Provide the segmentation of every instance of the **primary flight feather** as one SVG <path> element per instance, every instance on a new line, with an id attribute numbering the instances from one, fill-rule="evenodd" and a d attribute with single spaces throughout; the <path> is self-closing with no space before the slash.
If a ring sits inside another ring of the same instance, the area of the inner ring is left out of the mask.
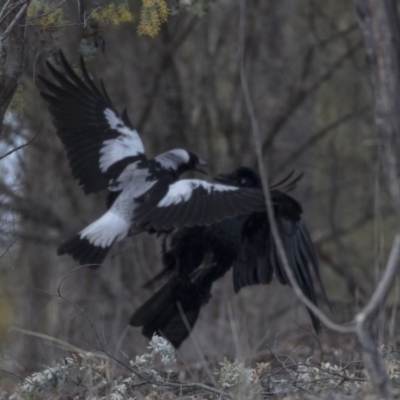
<path id="1" fill-rule="evenodd" d="M 49 108 L 57 133 L 65 148 L 73 176 L 77 179 L 86 194 L 109 190 L 109 207 L 105 214 L 60 246 L 59 254 L 68 253 L 82 264 L 88 264 L 93 268 L 99 267 L 113 244 L 131 234 L 146 230 L 153 231 L 166 231 L 187 226 L 207 225 L 227 218 L 262 209 L 265 205 L 261 190 L 225 186 L 198 180 L 179 180 L 180 175 L 189 170 L 203 172 L 201 168 L 206 165 L 198 156 L 184 149 L 176 149 L 165 152 L 152 159 L 146 157 L 143 144 L 138 133 L 129 120 L 126 112 L 119 114 L 110 99 L 102 82 L 100 89 L 95 85 L 86 68 L 82 58 L 80 62 L 82 78 L 78 76 L 67 61 L 61 51 L 59 57 L 63 73 L 48 62 L 47 65 L 57 85 L 43 77 L 39 77 L 45 89 L 41 94 L 49 104 Z"/>

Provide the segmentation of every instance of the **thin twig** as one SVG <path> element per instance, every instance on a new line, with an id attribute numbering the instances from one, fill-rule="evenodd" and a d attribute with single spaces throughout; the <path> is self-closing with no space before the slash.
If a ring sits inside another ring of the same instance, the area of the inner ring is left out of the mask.
<path id="1" fill-rule="evenodd" d="M 314 134 L 307 140 L 302 144 L 284 161 L 275 169 L 279 171 L 285 168 L 294 161 L 301 156 L 304 152 L 317 143 L 333 130 L 337 129 L 339 127 L 343 124 L 356 118 L 359 117 L 371 108 L 369 106 L 365 106 L 353 112 L 351 112 L 340 117 L 330 124 L 326 126 Z"/>
<path id="2" fill-rule="evenodd" d="M 177 307 L 181 318 L 185 326 L 185 327 L 189 333 L 193 344 L 197 353 L 200 358 L 206 372 L 208 379 L 215 384 L 216 382 L 214 375 L 212 374 L 207 366 L 207 362 L 205 358 L 204 353 L 202 352 L 198 342 L 196 339 L 195 335 L 193 335 L 191 327 L 188 321 L 181 304 L 178 300 L 176 303 Z"/>
<path id="3" fill-rule="evenodd" d="M 351 47 L 334 62 L 330 66 L 321 76 L 306 88 L 300 88 L 296 94 L 292 98 L 286 109 L 276 120 L 271 129 L 270 129 L 262 146 L 263 151 L 269 149 L 274 139 L 279 133 L 294 113 L 305 101 L 308 97 L 319 89 L 321 85 L 330 79 L 334 73 L 334 72 L 338 70 L 346 60 L 362 47 L 362 41 L 358 41 L 355 45 Z M 244 64 L 244 57 L 242 57 Z"/>
<path id="4" fill-rule="evenodd" d="M 397 275 L 400 267 L 400 234 L 397 234 L 394 240 L 388 260 L 382 276 L 372 296 L 361 312 L 356 315 L 356 321 L 362 320 L 363 321 L 372 318 L 379 308 L 384 304 Z"/>
<path id="5" fill-rule="evenodd" d="M 30 140 L 23 144 L 11 150 L 0 156 L 0 160 L 1 160 L 9 156 L 19 150 L 20 150 L 25 147 L 32 143 L 36 138 L 38 134 L 40 126 L 39 126 L 36 131 L 35 135 Z"/>
<path id="6" fill-rule="evenodd" d="M 25 0 L 18 1 L 14 3 L 9 6 L 8 4 L 9 4 L 11 0 L 8 0 L 6 5 L 3 8 L 0 13 L 0 25 L 2 24 L 5 19 L 19 7 L 25 3 Z M 8 12 L 4 14 L 5 11 L 7 11 Z"/>
<path id="7" fill-rule="evenodd" d="M 0 22 L 1 22 L 3 15 L 3 14 L 6 10 L 8 8 L 9 4 L 11 1 L 12 0 L 7 0 L 6 2 L 0 11 Z"/>
<path id="8" fill-rule="evenodd" d="M 244 60 L 244 45 L 246 0 L 240 1 L 239 42 L 239 51 L 240 73 L 242 88 L 248 113 L 250 118 L 254 143 L 258 166 L 260 173 L 265 198 L 268 217 L 270 224 L 273 237 L 286 274 L 293 289 L 298 299 L 310 309 L 321 322 L 329 328 L 338 332 L 345 333 L 355 333 L 355 327 L 353 322 L 346 326 L 338 324 L 332 321 L 316 306 L 306 297 L 295 280 L 293 273 L 288 263 L 287 257 L 278 231 L 272 204 L 271 195 L 268 189 L 269 187 L 267 170 L 263 162 L 262 147 L 261 137 L 258 122 L 250 95 L 245 73 Z"/>
<path id="9" fill-rule="evenodd" d="M 74 302 L 73 301 L 66 298 L 61 294 L 61 288 L 63 284 L 70 275 L 76 271 L 83 268 L 87 268 L 86 264 L 76 267 L 67 273 L 61 280 L 57 289 L 58 297 L 77 308 L 88 322 L 94 333 L 102 350 L 104 346 L 97 331 L 98 330 L 96 330 L 92 321 L 84 310 Z"/>
<path id="10" fill-rule="evenodd" d="M 92 356 L 103 359 L 107 360 L 108 358 L 106 356 L 91 352 L 82 349 L 65 341 L 62 340 L 43 333 L 37 332 L 16 327 L 10 327 L 10 331 L 18 332 L 26 335 L 35 337 L 49 341 L 57 344 L 61 346 L 65 349 L 77 353 L 81 353 L 87 356 Z"/>
<path id="11" fill-rule="evenodd" d="M 232 399 L 232 396 L 225 392 L 220 390 L 201 383 L 188 383 L 178 382 L 167 380 L 159 380 L 155 381 L 151 379 L 148 379 L 142 375 L 135 369 L 132 368 L 110 354 L 104 350 L 100 350 L 105 354 L 112 360 L 129 371 L 135 374 L 148 383 L 153 385 L 160 386 L 167 386 L 181 388 L 196 388 L 206 390 L 206 391 L 218 394 L 223 397 L 226 397 Z"/>
<path id="12" fill-rule="evenodd" d="M 24 4 L 13 19 L 4 32 L 0 37 L 0 47 L 2 44 L 8 36 L 14 27 L 27 10 L 29 4 L 28 0 L 26 0 L 24 3 Z"/>
<path id="13" fill-rule="evenodd" d="M 22 377 L 21 376 L 9 371 L 2 369 L 0 369 L 0 372 L 3 373 L 10 375 L 17 378 L 22 381 L 26 381 L 26 379 Z"/>

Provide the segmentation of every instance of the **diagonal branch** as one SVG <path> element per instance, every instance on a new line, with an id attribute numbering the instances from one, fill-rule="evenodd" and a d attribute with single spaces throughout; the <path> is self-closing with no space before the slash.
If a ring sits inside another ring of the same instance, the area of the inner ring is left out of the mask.
<path id="1" fill-rule="evenodd" d="M 241 0 L 240 5 L 239 36 L 239 56 L 241 83 L 247 109 L 251 123 L 256 155 L 264 192 L 268 217 L 273 237 L 281 260 L 290 283 L 298 299 L 310 309 L 328 328 L 340 333 L 356 333 L 361 346 L 366 368 L 376 391 L 382 399 L 389 399 L 393 398 L 391 382 L 371 332 L 371 322 L 378 309 L 386 300 L 400 267 L 400 233 L 396 236 L 389 259 L 381 279 L 369 302 L 356 316 L 354 321 L 348 325 L 340 325 L 330 320 L 326 315 L 307 299 L 299 287 L 289 266 L 288 260 L 278 231 L 269 190 L 267 169 L 263 164 L 263 153 L 259 126 L 252 102 L 246 78 L 244 64 L 244 44 L 246 0 Z M 378 32 L 379 44 L 387 39 L 385 46 L 392 46 L 397 42 L 393 40 L 393 34 L 400 42 L 400 23 L 398 18 L 396 0 L 355 0 L 359 9 L 359 16 L 362 24 L 371 22 L 371 17 L 365 18 L 371 13 L 371 9 L 384 21 Z M 392 137 L 386 144 L 392 147 L 388 168 L 390 185 L 396 186 L 392 189 L 392 194 L 398 194 L 397 190 L 400 185 L 398 177 L 398 170 L 394 170 L 399 163 L 393 148 L 396 142 Z M 397 126 L 395 121 L 391 121 L 387 124 L 377 121 L 389 130 L 388 137 L 395 132 L 395 128 L 400 129 L 400 122 Z M 393 84 L 388 86 L 388 76 L 378 76 L 384 80 L 384 89 L 388 90 L 390 94 L 394 95 Z M 385 106 L 389 108 L 394 105 L 398 106 L 399 102 L 392 102 L 385 99 L 379 105 L 385 112 Z M 379 54 L 385 58 L 389 53 L 391 57 L 397 54 L 393 49 Z M 390 66 L 390 60 L 379 60 L 382 66 Z M 390 30 L 390 21 L 396 28 L 395 36 Z M 399 207 L 398 214 L 400 216 L 400 202 L 397 197 L 394 204 Z M 395 72 L 400 75 L 400 66 Z M 399 63 L 400 57 L 396 57 L 396 62 Z M 379 36 L 384 31 L 387 35 Z M 400 85 L 400 78 L 395 82 Z M 391 116 L 396 120 L 398 112 L 395 117 Z M 396 50 L 400 52 L 398 45 Z M 399 91 L 395 91 L 397 97 Z"/>
<path id="2" fill-rule="evenodd" d="M 300 87 L 291 100 L 284 111 L 282 113 L 276 120 L 272 127 L 267 134 L 266 139 L 262 145 L 262 149 L 264 152 L 269 149 L 273 142 L 273 141 L 292 116 L 303 103 L 327 81 L 331 78 L 334 73 L 341 67 L 346 60 L 362 47 L 362 41 L 358 41 L 357 43 L 349 48 L 335 61 L 331 65 L 322 75 L 305 89 Z"/>
<path id="3" fill-rule="evenodd" d="M 371 108 L 369 106 L 365 106 L 353 112 L 348 113 L 340 117 L 336 120 L 330 124 L 326 126 L 314 134 L 307 140 L 302 144 L 284 161 L 276 168 L 279 171 L 287 167 L 294 161 L 300 157 L 305 151 L 316 144 L 321 140 L 329 133 L 344 124 L 354 119 L 359 117 Z"/>
<path id="4" fill-rule="evenodd" d="M 14 148 L 0 156 L 0 160 L 1 160 L 20 150 L 24 148 L 33 142 L 36 138 L 38 134 L 39 128 L 38 128 L 34 136 L 29 140 L 23 144 Z"/>
<path id="5" fill-rule="evenodd" d="M 28 7 L 29 3 L 28 1 L 25 1 L 22 6 L 19 10 L 16 15 L 8 26 L 4 32 L 0 37 L 0 45 L 1 47 L 15 26 L 25 14 Z"/>
<path id="6" fill-rule="evenodd" d="M 382 276 L 374 292 L 369 301 L 362 310 L 362 311 L 357 314 L 356 318 L 357 322 L 362 322 L 375 316 L 376 313 L 385 302 L 389 294 L 400 268 L 400 234 L 397 234 L 394 241 L 389 257 L 389 258 Z"/>
<path id="7" fill-rule="evenodd" d="M 266 204 L 267 213 L 273 236 L 277 249 L 290 283 L 298 299 L 310 309 L 321 322 L 329 328 L 338 332 L 345 333 L 354 333 L 354 324 L 352 323 L 346 326 L 337 324 L 329 319 L 326 315 L 307 298 L 302 291 L 296 281 L 292 271 L 289 266 L 287 257 L 278 231 L 273 209 L 271 197 L 269 190 L 268 176 L 266 167 L 263 164 L 263 151 L 261 141 L 261 136 L 258 122 L 250 95 L 248 84 L 246 78 L 244 63 L 244 47 L 245 25 L 245 20 L 246 0 L 240 2 L 241 11 L 240 9 L 239 46 L 239 51 L 240 73 L 242 88 L 248 113 L 250 118 L 253 138 L 257 159 L 258 166 L 262 182 Z"/>

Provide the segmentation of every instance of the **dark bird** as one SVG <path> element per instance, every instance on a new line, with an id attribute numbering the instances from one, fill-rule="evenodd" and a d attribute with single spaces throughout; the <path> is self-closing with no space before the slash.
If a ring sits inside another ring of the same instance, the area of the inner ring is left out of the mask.
<path id="1" fill-rule="evenodd" d="M 201 308 L 209 301 L 213 282 L 220 278 L 233 266 L 233 279 L 235 292 L 248 285 L 261 284 L 269 284 L 274 274 L 282 285 L 287 285 L 289 281 L 277 252 L 266 213 L 261 211 L 222 221 L 206 227 L 183 228 L 173 233 L 169 249 L 163 249 L 163 259 L 164 269 L 146 285 L 148 286 L 167 274 L 171 274 L 169 280 L 130 317 L 130 325 L 142 328 L 142 334 L 150 339 L 154 333 L 162 335 L 177 348 L 187 337 L 194 326 Z M 293 178 L 291 174 L 282 181 L 270 188 L 275 216 L 292 271 L 297 282 L 305 295 L 317 306 L 317 301 L 312 275 L 317 279 L 325 297 L 323 285 L 319 274 L 317 258 L 313 244 L 304 222 L 301 218 L 302 212 L 301 204 L 284 192 L 293 188 L 300 177 Z M 216 175 L 216 179 L 221 182 L 243 188 L 261 188 L 260 176 L 254 171 L 245 167 L 240 167 L 232 173 Z M 316 332 L 320 332 L 320 321 L 310 312 L 311 321 Z"/>
<path id="2" fill-rule="evenodd" d="M 59 136 L 66 150 L 73 176 L 78 180 L 86 194 L 109 190 L 109 207 L 105 214 L 82 230 L 70 240 L 61 245 L 58 254 L 69 254 L 82 264 L 87 264 L 94 268 L 99 267 L 113 243 L 123 239 L 129 234 L 135 234 L 144 230 L 160 232 L 188 226 L 206 225 L 230 217 L 248 213 L 263 207 L 263 197 L 261 191 L 217 184 L 195 179 L 177 180 L 186 171 L 205 172 L 200 168 L 206 165 L 198 156 L 184 149 L 176 149 L 165 152 L 152 159 L 146 157 L 140 136 L 129 120 L 126 109 L 120 116 L 112 104 L 102 81 L 100 90 L 90 77 L 81 57 L 82 80 L 74 71 L 60 51 L 60 59 L 64 72 L 61 72 L 48 62 L 46 63 L 58 86 L 43 77 L 39 77 L 47 92 L 40 93 L 49 104 L 49 109 Z"/>

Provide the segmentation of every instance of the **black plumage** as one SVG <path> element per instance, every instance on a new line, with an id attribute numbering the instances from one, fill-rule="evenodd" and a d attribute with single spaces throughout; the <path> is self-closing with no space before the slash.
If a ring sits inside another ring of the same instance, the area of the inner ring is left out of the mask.
<path id="1" fill-rule="evenodd" d="M 147 286 L 166 275 L 172 274 L 167 283 L 159 290 L 133 314 L 129 321 L 132 326 L 142 327 L 142 333 L 149 338 L 155 333 L 161 334 L 177 348 L 188 335 L 196 322 L 202 306 L 208 302 L 211 296 L 212 284 L 233 266 L 233 279 L 235 292 L 248 285 L 261 284 L 268 284 L 274 276 L 284 285 L 289 283 L 288 279 L 276 250 L 266 213 L 256 212 L 223 221 L 206 227 L 184 228 L 173 233 L 169 248 L 163 250 L 163 260 L 164 268 Z M 293 178 L 291 173 L 286 179 L 270 188 L 275 215 L 291 269 L 302 291 L 317 306 L 317 301 L 312 274 L 317 280 L 324 294 L 324 289 L 319 275 L 317 258 L 313 244 L 303 220 L 301 219 L 302 209 L 297 201 L 283 191 L 292 189 L 300 177 Z M 225 175 L 217 175 L 217 180 L 244 188 L 261 188 L 261 182 L 257 173 L 249 168 L 241 167 L 232 173 Z M 315 332 L 320 332 L 320 322 L 310 313 Z"/>
<path id="2" fill-rule="evenodd" d="M 187 171 L 205 172 L 200 167 L 207 165 L 198 156 L 184 149 L 176 149 L 165 152 L 152 159 L 146 157 L 143 144 L 139 135 L 129 120 L 126 109 L 120 116 L 112 103 L 101 81 L 101 89 L 97 88 L 86 69 L 81 57 L 81 65 L 82 79 L 77 75 L 60 51 L 60 61 L 65 73 L 62 73 L 49 63 L 47 65 L 58 86 L 43 77 L 39 77 L 46 91 L 41 93 L 48 103 L 57 132 L 66 150 L 73 176 L 78 180 L 86 194 L 108 189 L 109 193 L 106 213 L 59 247 L 58 254 L 69 254 L 82 264 L 89 264 L 93 269 L 99 266 L 114 243 L 123 239 L 129 234 L 139 233 L 144 230 L 161 232 L 189 226 L 207 225 L 231 217 L 263 209 L 263 195 L 260 190 L 215 184 L 196 179 L 179 179 L 182 174 Z"/>

